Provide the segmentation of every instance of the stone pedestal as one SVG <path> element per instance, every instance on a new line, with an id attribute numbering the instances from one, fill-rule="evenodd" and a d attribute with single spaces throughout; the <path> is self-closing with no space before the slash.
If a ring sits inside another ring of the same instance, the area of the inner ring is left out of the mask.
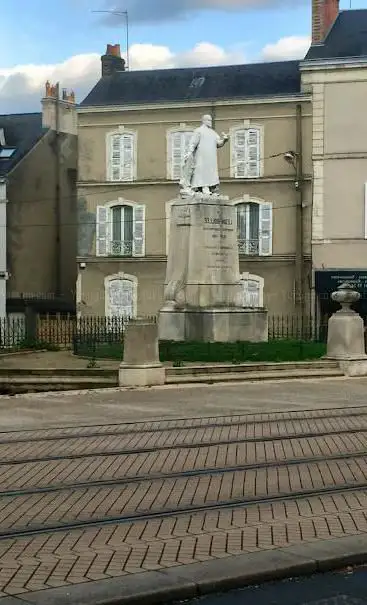
<path id="1" fill-rule="evenodd" d="M 240 341 L 259 342 L 268 340 L 268 321 L 267 312 L 262 309 L 216 308 L 208 309 L 190 309 L 170 311 L 162 310 L 159 319 L 159 330 L 161 340 L 180 341 L 231 342 Z"/>
<path id="2" fill-rule="evenodd" d="M 348 283 L 344 283 L 331 295 L 332 299 L 340 304 L 342 308 L 332 315 L 329 320 L 328 325 L 327 358 L 339 361 L 340 367 L 345 375 L 350 376 L 362 376 L 367 375 L 367 356 L 365 352 L 364 326 L 363 319 L 351 308 L 351 304 L 359 300 L 360 294 Z"/>
<path id="3" fill-rule="evenodd" d="M 157 324 L 144 320 L 130 321 L 126 328 L 124 339 L 124 358 L 119 369 L 119 385 L 126 387 L 139 387 L 161 385 L 165 384 L 165 369 L 159 360 L 158 335 L 158 328 Z"/>
<path id="4" fill-rule="evenodd" d="M 221 341 L 225 342 L 242 340 L 261 341 L 268 339 L 267 320 L 267 312 L 263 309 L 256 310 L 243 308 L 243 287 L 240 281 L 236 209 L 225 196 L 209 196 L 197 195 L 189 199 L 179 199 L 172 205 L 171 212 L 170 235 L 165 288 L 165 301 L 159 317 L 159 340 Z"/>

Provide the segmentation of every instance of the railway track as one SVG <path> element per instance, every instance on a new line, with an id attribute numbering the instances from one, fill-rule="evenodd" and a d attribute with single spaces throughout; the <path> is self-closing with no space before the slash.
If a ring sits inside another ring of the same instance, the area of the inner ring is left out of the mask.
<path id="1" fill-rule="evenodd" d="M 82 526 L 110 523 L 145 520 L 165 516 L 172 516 L 223 508 L 245 506 L 279 500 L 301 498 L 322 494 L 367 489 L 367 456 L 345 456 L 309 461 L 294 461 L 290 464 L 276 465 L 255 465 L 250 468 L 223 469 L 198 473 L 177 473 L 171 477 L 149 478 L 121 481 L 113 485 L 101 482 L 98 486 L 80 485 L 55 489 L 51 487 L 30 492 L 20 491 L 15 494 L 0 493 L 0 537 L 4 537 L 50 532 L 65 528 L 72 529 Z"/>
<path id="2" fill-rule="evenodd" d="M 110 484 L 123 483 L 127 481 L 140 481 L 145 479 L 184 476 L 225 470 L 247 469 L 296 464 L 306 461 L 337 459 L 350 456 L 359 457 L 366 455 L 367 449 L 367 431 L 348 434 L 336 434 L 269 441 L 262 443 L 231 443 L 223 442 L 218 445 L 195 446 L 169 450 L 156 448 L 153 452 L 144 453 L 97 455 L 60 456 L 57 460 L 0 464 L 0 496 L 12 492 L 24 491 L 30 493 L 34 490 L 58 490 L 66 486 Z"/>
<path id="3" fill-rule="evenodd" d="M 139 434 L 137 438 L 120 435 L 105 435 L 96 437 L 86 436 L 78 436 L 60 440 L 46 440 L 30 441 L 27 446 L 25 443 L 16 443 L 0 444 L 0 464 L 4 462 L 15 465 L 27 462 L 47 462 L 66 458 L 71 459 L 92 457 L 96 455 L 107 456 L 113 454 L 125 455 L 137 453 L 143 454 L 157 451 L 199 448 L 205 448 L 209 445 L 224 445 L 248 443 L 264 443 L 296 438 L 352 434 L 367 431 L 367 417 L 345 417 L 320 419 L 312 425 L 309 420 L 286 421 L 278 422 L 273 425 L 257 425 L 253 423 L 245 425 L 233 425 L 229 427 L 223 427 L 193 429 L 189 428 L 179 429 L 175 433 L 172 431 L 156 433 L 152 431 Z"/>
<path id="4" fill-rule="evenodd" d="M 196 429 L 222 427 L 230 427 L 234 425 L 242 425 L 255 424 L 260 425 L 284 421 L 301 420 L 316 420 L 325 418 L 362 417 L 367 416 L 367 405 L 345 408 L 328 408 L 321 410 L 292 411 L 262 414 L 247 414 L 226 416 L 191 418 L 183 418 L 168 420 L 161 420 L 117 423 L 102 425 L 90 425 L 40 429 L 30 430 L 0 431 L 0 444 L 25 443 L 36 441 L 64 440 L 73 437 L 92 437 L 116 435 L 138 434 L 144 432 L 153 432 L 157 433 L 185 429 Z"/>
<path id="5" fill-rule="evenodd" d="M 341 408 L 322 411 L 212 417 L 204 419 L 176 419 L 172 421 L 112 425 L 4 433 L 0 434 L 0 540 L 127 523 L 144 523 L 169 517 L 182 517 L 208 512 L 262 506 L 281 501 L 300 501 L 313 497 L 335 496 L 342 494 L 367 494 L 367 406 L 348 410 Z"/>

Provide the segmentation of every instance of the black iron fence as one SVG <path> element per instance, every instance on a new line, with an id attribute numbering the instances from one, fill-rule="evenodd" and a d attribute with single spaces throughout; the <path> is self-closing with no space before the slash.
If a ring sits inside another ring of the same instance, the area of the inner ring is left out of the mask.
<path id="1" fill-rule="evenodd" d="M 328 318 L 319 318 L 309 315 L 269 315 L 268 331 L 269 339 L 274 340 L 283 339 L 322 342 L 326 342 L 327 336 L 327 326 Z"/>
<path id="2" fill-rule="evenodd" d="M 9 316 L 0 319 L 0 345 L 1 349 L 40 348 L 48 348 L 55 347 L 74 348 L 75 352 L 85 348 L 90 349 L 99 344 L 122 344 L 124 331 L 130 318 L 88 316 L 79 318 L 72 316 Z M 322 321 L 311 316 L 287 315 L 269 315 L 269 340 L 288 340 L 325 342 L 327 337 L 327 317 Z M 157 317 L 148 317 L 150 321 L 156 321 Z"/>

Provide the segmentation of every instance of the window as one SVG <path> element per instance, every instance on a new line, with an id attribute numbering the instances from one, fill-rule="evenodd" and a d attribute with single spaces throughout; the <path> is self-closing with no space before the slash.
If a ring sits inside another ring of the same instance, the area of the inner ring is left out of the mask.
<path id="1" fill-rule="evenodd" d="M 180 180 L 182 173 L 182 169 L 184 161 L 184 157 L 189 145 L 193 132 L 192 130 L 186 129 L 185 129 L 184 125 L 182 129 L 172 130 L 168 132 L 167 141 L 167 149 L 168 161 L 167 165 L 168 179 L 178 181 Z"/>
<path id="2" fill-rule="evenodd" d="M 271 203 L 250 201 L 237 204 L 237 229 L 239 249 L 239 254 L 252 255 L 272 255 L 272 207 Z"/>
<path id="3" fill-rule="evenodd" d="M 264 279 L 259 276 L 246 273 L 241 274 L 241 282 L 243 285 L 243 301 L 244 307 L 258 308 L 262 308 L 264 306 L 263 299 Z"/>
<path id="4" fill-rule="evenodd" d="M 137 311 L 137 277 L 118 272 L 118 274 L 109 276 L 105 278 L 105 313 L 107 317 L 128 318 L 136 317 Z"/>
<path id="5" fill-rule="evenodd" d="M 205 81 L 205 77 L 201 76 L 202 77 L 194 77 L 191 82 L 189 88 L 194 89 L 202 87 Z"/>
<path id="6" fill-rule="evenodd" d="M 261 137 L 262 131 L 262 127 L 252 127 L 250 128 L 240 127 L 232 129 L 231 136 L 231 174 L 232 178 L 243 179 L 247 178 L 249 179 L 260 178 L 262 170 L 262 161 L 261 157 L 262 153 Z"/>
<path id="7" fill-rule="evenodd" d="M 0 148 L 0 158 L 3 159 L 7 159 L 9 158 L 15 153 L 16 149 L 14 148 Z"/>
<path id="8" fill-rule="evenodd" d="M 117 201 L 104 206 L 97 206 L 96 243 L 96 256 L 130 256 L 137 257 L 145 255 L 145 205 L 122 201 Z"/>
<path id="9" fill-rule="evenodd" d="M 122 128 L 120 132 L 109 133 L 107 136 L 107 181 L 132 181 L 136 179 L 136 133 L 126 131 Z"/>

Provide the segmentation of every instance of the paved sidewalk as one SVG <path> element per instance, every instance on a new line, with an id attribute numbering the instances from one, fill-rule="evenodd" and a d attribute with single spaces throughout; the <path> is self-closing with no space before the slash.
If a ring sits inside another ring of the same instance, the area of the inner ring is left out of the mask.
<path id="1" fill-rule="evenodd" d="M 57 426 L 102 424 L 108 422 L 127 422 L 145 419 L 178 418 L 254 412 L 270 412 L 279 410 L 316 409 L 366 404 L 367 378 L 339 378 L 334 379 L 277 381 L 262 383 L 242 383 L 219 385 L 205 385 L 185 387 L 166 387 L 137 390 L 106 389 L 101 391 L 77 392 L 73 391 L 11 396 L 0 396 L 0 425 L 3 430 Z"/>

